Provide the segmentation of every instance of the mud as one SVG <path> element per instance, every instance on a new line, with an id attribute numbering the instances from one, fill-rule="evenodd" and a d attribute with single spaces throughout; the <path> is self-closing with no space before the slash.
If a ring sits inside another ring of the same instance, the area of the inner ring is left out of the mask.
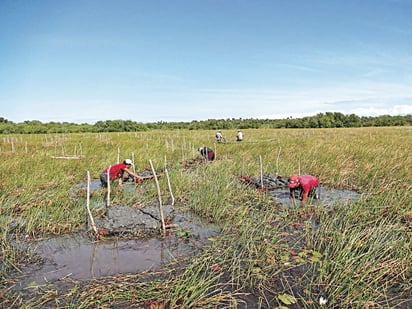
<path id="1" fill-rule="evenodd" d="M 159 229 L 161 220 L 160 210 L 158 206 L 149 206 L 138 209 L 134 209 L 129 207 L 115 206 L 107 208 L 106 215 L 101 219 L 95 221 L 97 228 L 102 229 L 105 235 L 134 235 L 149 234 Z M 169 221 L 175 216 L 175 210 L 173 206 L 169 205 L 164 205 L 162 208 L 165 221 Z"/>
<path id="2" fill-rule="evenodd" d="M 294 199 L 290 199 L 290 193 L 288 185 L 290 180 L 286 177 L 270 174 L 262 175 L 263 185 L 263 190 L 265 190 L 271 198 L 275 200 L 285 207 L 294 207 L 303 203 L 296 198 Z M 362 196 L 359 192 L 352 190 L 342 190 L 326 188 L 320 185 L 320 199 L 308 198 L 307 202 L 325 206 L 332 206 L 336 204 L 347 205 L 350 203 L 355 202 Z M 258 189 L 262 189 L 262 182 L 260 178 L 256 177 L 250 177 L 243 175 L 240 180 L 245 184 Z"/>
<path id="3" fill-rule="evenodd" d="M 160 270 L 168 263 L 180 260 L 184 257 L 192 256 L 200 252 L 201 248 L 209 244 L 209 238 L 217 236 L 220 232 L 218 227 L 204 223 L 198 218 L 190 213 L 176 214 L 173 222 L 178 226 L 169 230 L 166 239 L 155 238 L 145 239 L 126 239 L 110 238 L 105 240 L 93 241 L 84 233 L 62 236 L 36 242 L 31 245 L 33 250 L 43 262 L 22 269 L 13 289 L 20 290 L 58 282 L 68 278 L 79 280 L 86 280 L 121 274 L 134 273 L 151 270 Z"/>
<path id="4" fill-rule="evenodd" d="M 342 190 L 325 188 L 321 187 L 320 190 L 320 199 L 314 199 L 308 198 L 307 202 L 320 205 L 327 206 L 332 206 L 338 204 L 343 205 L 347 205 L 360 199 L 361 194 L 356 191 L 350 190 Z M 267 191 L 270 197 L 279 202 L 283 205 L 287 207 L 293 207 L 302 204 L 302 202 L 296 199 L 289 199 L 289 189 L 273 189 Z"/>

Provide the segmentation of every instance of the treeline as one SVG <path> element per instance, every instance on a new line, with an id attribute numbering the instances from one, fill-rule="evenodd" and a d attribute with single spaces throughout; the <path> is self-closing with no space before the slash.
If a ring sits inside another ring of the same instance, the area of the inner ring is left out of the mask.
<path id="1" fill-rule="evenodd" d="M 354 114 L 346 115 L 335 112 L 327 112 L 325 113 L 320 113 L 314 116 L 300 118 L 296 118 L 289 117 L 285 119 L 244 119 L 240 118 L 224 119 L 211 119 L 199 121 L 194 120 L 190 122 L 166 122 L 162 121 L 151 123 L 142 123 L 129 120 L 113 120 L 99 121 L 94 124 L 89 124 L 85 123 L 79 124 L 67 122 L 53 122 L 43 123 L 37 120 L 26 121 L 19 123 L 15 123 L 0 116 L 0 134 L 65 133 L 96 132 L 130 132 L 154 130 L 160 129 L 171 130 L 177 129 L 202 130 L 234 129 L 267 128 L 335 128 L 362 127 L 397 126 L 412 126 L 412 115 L 400 116 L 395 116 L 385 115 L 374 117 L 360 117 Z"/>

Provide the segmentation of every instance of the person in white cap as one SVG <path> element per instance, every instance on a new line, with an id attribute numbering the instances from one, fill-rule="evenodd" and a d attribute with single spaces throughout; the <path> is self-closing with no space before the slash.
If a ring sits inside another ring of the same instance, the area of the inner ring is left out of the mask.
<path id="1" fill-rule="evenodd" d="M 239 142 L 243 140 L 243 134 L 239 128 L 237 132 L 236 140 Z"/>
<path id="2" fill-rule="evenodd" d="M 108 184 L 108 176 L 109 176 L 111 180 L 116 180 L 114 179 L 119 178 L 119 185 L 122 186 L 124 172 L 126 172 L 130 175 L 134 177 L 134 180 L 143 179 L 135 173 L 129 169 L 133 164 L 132 160 L 128 159 L 126 159 L 121 163 L 117 164 L 110 167 L 110 171 L 110 175 L 108 175 L 108 170 L 109 168 L 107 168 L 101 173 L 100 178 L 101 183 L 102 187 L 106 188 Z"/>
<path id="3" fill-rule="evenodd" d="M 218 130 L 215 136 L 216 137 L 216 141 L 220 143 L 223 137 L 222 132 L 221 134 L 221 130 Z"/>

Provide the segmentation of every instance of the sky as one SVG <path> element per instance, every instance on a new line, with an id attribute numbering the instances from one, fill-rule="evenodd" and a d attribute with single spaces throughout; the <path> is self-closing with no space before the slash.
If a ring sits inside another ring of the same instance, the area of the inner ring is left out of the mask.
<path id="1" fill-rule="evenodd" d="M 0 116 L 16 123 L 30 120 L 83 123 L 93 124 L 101 120 L 130 120 L 144 123 L 162 121 L 166 122 L 237 118 L 282 119 L 288 117 L 299 118 L 327 112 L 337 112 L 362 116 L 399 115 L 412 114 L 412 0 L 142 0 L 71 0 L 67 1 L 45 0 L 0 0 Z"/>

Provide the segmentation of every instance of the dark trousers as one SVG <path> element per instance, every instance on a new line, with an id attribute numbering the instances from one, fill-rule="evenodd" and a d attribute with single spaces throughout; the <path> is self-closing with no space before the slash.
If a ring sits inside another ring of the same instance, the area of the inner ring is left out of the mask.
<path id="1" fill-rule="evenodd" d="M 106 173 L 102 172 L 100 175 L 101 186 L 104 188 L 107 188 L 108 186 L 108 175 Z"/>

